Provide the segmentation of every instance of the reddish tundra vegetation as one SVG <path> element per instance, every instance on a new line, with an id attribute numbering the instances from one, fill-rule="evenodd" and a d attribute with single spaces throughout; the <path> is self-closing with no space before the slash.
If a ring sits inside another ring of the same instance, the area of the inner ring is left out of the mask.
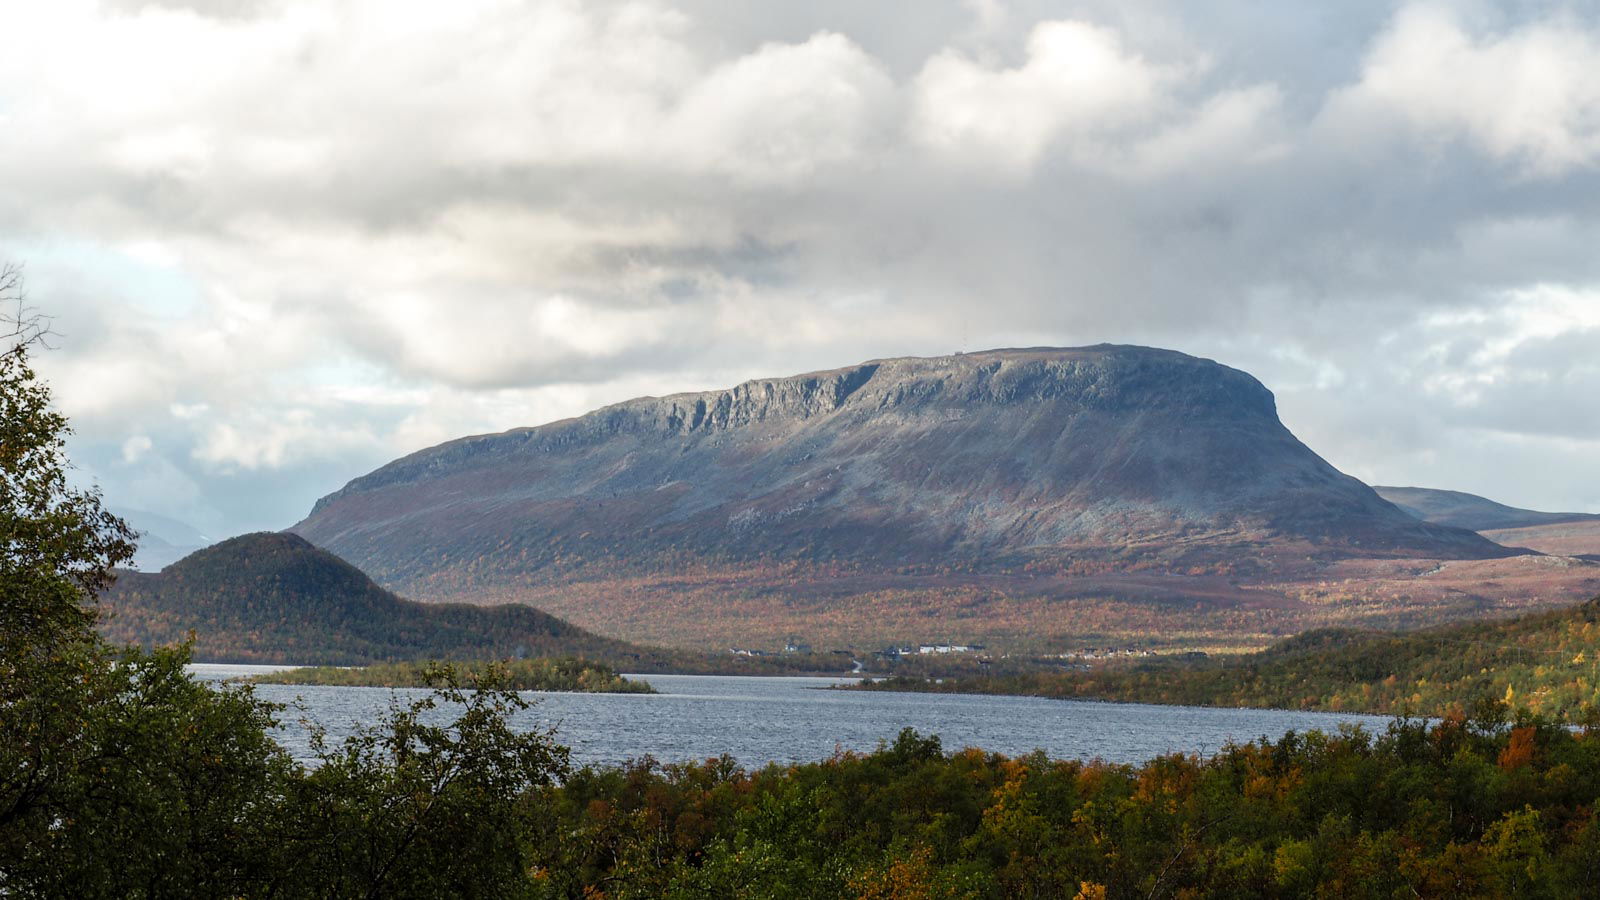
<path id="1" fill-rule="evenodd" d="M 728 390 L 633 400 L 563 422 L 453 441 L 394 461 L 318 502 L 294 531 L 349 560 L 391 590 L 424 601 L 531 604 L 606 636 L 678 647 L 777 646 L 796 636 L 816 646 L 859 647 L 939 638 L 1027 653 L 1109 642 L 1206 649 L 1260 646 L 1308 627 L 1337 624 L 1397 627 L 1574 604 L 1600 589 L 1599 544 L 1520 531 L 1499 543 L 1450 522 L 1491 511 L 1500 523 L 1538 521 L 1539 514 L 1425 490 L 1405 495 L 1410 513 L 1322 460 L 1282 425 L 1271 392 L 1246 373 L 1172 351 L 1106 345 L 1075 349 L 1041 348 L 875 361 L 827 372 L 749 382 Z M 1530 558 L 1537 543 L 1562 558 Z"/>

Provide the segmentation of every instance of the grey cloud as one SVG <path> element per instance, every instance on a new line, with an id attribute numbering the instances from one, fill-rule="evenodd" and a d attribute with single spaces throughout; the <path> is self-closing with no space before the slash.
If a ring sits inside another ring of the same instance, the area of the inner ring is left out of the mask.
<path id="1" fill-rule="evenodd" d="M 19 84 L 72 109 L 81 121 L 0 149 L 4 243 L 70 240 L 115 260 L 146 249 L 199 285 L 199 308 L 154 324 L 115 291 L 91 291 L 71 264 L 41 272 L 75 335 L 52 366 L 72 398 L 119 357 L 142 383 L 114 411 L 83 405 L 84 451 L 110 490 L 137 482 L 111 463 L 128 429 L 142 423 L 224 523 L 284 518 L 339 481 L 441 434 L 529 424 L 605 400 L 905 353 L 933 354 L 988 344 L 1129 341 L 1174 346 L 1249 369 L 1280 391 L 1286 418 L 1337 464 L 1380 481 L 1438 472 L 1511 503 L 1551 499 L 1554 478 L 1593 483 L 1594 465 L 1569 448 L 1594 439 L 1593 417 L 1570 414 L 1597 384 L 1580 360 L 1600 342 L 1591 326 L 1528 339 L 1498 362 L 1513 374 L 1469 403 L 1428 386 L 1457 383 L 1502 333 L 1516 292 L 1551 284 L 1600 304 L 1600 168 L 1576 164 L 1530 171 L 1525 141 L 1501 152 L 1473 121 L 1413 127 L 1388 99 L 1362 96 L 1374 57 L 1411 8 L 1366 1 L 1323 11 L 1290 4 L 1040 3 L 919 5 L 916 15 L 874 3 L 726 4 L 687 0 L 670 8 L 546 2 L 384 56 L 343 57 L 364 35 L 319 31 L 274 44 L 263 29 L 285 6 L 221 3 L 213 37 L 240 57 L 209 89 L 130 112 L 83 71 L 44 67 Z M 1111 129 L 1061 117 L 1047 102 L 1062 86 L 1006 74 L 1027 65 L 1029 35 L 1044 20 L 1078 20 L 1114 34 L 1126 59 L 1168 72 L 1139 114 Z M 917 135 L 921 77 L 941 53 L 959 59 L 1043 135 L 1023 164 L 981 141 L 942 151 Z M 1539 24 L 1600 35 L 1600 16 L 1548 15 L 1538 4 L 1446 7 L 1474 46 L 1495 47 Z M 1513 448 L 1565 474 L 1438 464 L 1437 455 Z M 297 414 L 308 436 L 298 456 L 262 455 Z M 540 71 L 535 29 L 571 28 L 546 54 L 566 69 Z M 33 116 L 27 96 L 0 89 L 0 112 Z M 355 373 L 344 386 L 306 374 L 330 362 Z M 171 404 L 211 404 L 205 421 L 173 419 Z M 1430 326 L 1436 319 L 1482 314 L 1486 326 Z M 452 401 L 417 408 L 407 398 L 431 389 Z M 260 465 L 223 465 L 224 451 Z"/>
<path id="2" fill-rule="evenodd" d="M 1530 437 L 1545 436 L 1600 441 L 1600 359 L 1600 327 L 1568 332 L 1554 337 L 1524 341 L 1499 363 L 1505 372 L 1478 392 L 1472 402 L 1452 407 L 1449 419 L 1455 425 Z"/>
<path id="3" fill-rule="evenodd" d="M 132 15 L 152 10 L 189 13 L 209 18 L 228 20 L 245 20 L 257 18 L 282 7 L 278 0 L 106 0 L 103 8 Z"/>

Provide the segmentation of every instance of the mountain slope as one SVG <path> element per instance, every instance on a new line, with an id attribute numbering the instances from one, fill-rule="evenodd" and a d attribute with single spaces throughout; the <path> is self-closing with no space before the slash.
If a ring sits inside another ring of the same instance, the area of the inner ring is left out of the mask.
<path id="1" fill-rule="evenodd" d="M 1485 531 L 1484 536 L 1505 546 L 1524 547 L 1546 554 L 1581 558 L 1600 563 L 1600 517 L 1533 526 Z"/>
<path id="2" fill-rule="evenodd" d="M 1280 424 L 1271 392 L 1246 373 L 1171 351 L 1106 345 L 1088 348 L 1003 350 L 946 357 L 881 360 L 827 372 L 749 382 L 725 391 L 632 400 L 562 422 L 454 441 L 397 460 L 322 499 L 294 531 L 360 565 L 384 584 L 421 599 L 532 599 L 592 628 L 613 622 L 620 577 L 643 592 L 624 634 L 673 641 L 673 600 L 711 584 L 744 586 L 758 570 L 776 580 L 793 605 L 828 592 L 818 587 L 842 577 L 1017 573 L 1033 576 L 1132 570 L 1224 573 L 1339 557 L 1492 558 L 1511 552 L 1470 532 L 1418 521 L 1319 458 Z M 750 609 L 730 596 L 716 612 L 735 622 Z M 838 615 L 872 618 L 867 606 Z"/>
<path id="3" fill-rule="evenodd" d="M 1581 513 L 1554 513 L 1515 508 L 1473 494 L 1456 491 L 1409 487 L 1377 486 L 1373 489 L 1382 497 L 1418 519 L 1438 524 L 1478 531 L 1509 529 L 1587 521 L 1600 522 L 1600 515 Z"/>
<path id="4" fill-rule="evenodd" d="M 382 589 L 354 566 L 292 534 L 258 533 L 234 538 L 194 553 L 157 574 L 125 572 L 101 600 L 103 631 L 114 641 L 147 645 L 173 643 L 194 630 L 196 661 L 334 664 L 431 657 L 480 658 L 532 655 L 582 655 L 598 659 L 633 660 L 641 649 L 593 634 L 523 604 L 492 607 L 408 602 Z"/>
<path id="5" fill-rule="evenodd" d="M 1301 634 L 1243 658 L 1196 662 L 1174 659 L 1077 673 L 1037 673 L 998 678 L 945 679 L 940 683 L 893 678 L 877 687 L 903 690 L 1036 695 L 1186 705 L 1267 707 L 1440 715 L 1452 707 L 1468 707 L 1481 698 L 1507 701 L 1548 715 L 1573 716 L 1600 706 L 1600 597 L 1574 607 L 1501 621 L 1459 623 L 1400 634 L 1325 628 Z"/>

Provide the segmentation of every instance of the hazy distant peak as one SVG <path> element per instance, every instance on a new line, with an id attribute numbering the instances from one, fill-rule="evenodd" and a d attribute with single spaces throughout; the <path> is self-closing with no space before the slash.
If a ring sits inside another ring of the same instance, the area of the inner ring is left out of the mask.
<path id="1" fill-rule="evenodd" d="M 143 571 L 156 571 L 211 543 L 210 539 L 188 523 L 169 517 L 143 510 L 124 508 L 112 510 L 137 532 L 137 551 L 132 564 Z"/>
<path id="2" fill-rule="evenodd" d="M 1477 531 L 1517 528 L 1600 519 L 1600 515 L 1568 512 L 1543 512 L 1518 508 L 1499 503 L 1477 495 L 1459 491 L 1413 487 L 1377 486 L 1373 489 L 1401 509 L 1421 520 Z"/>

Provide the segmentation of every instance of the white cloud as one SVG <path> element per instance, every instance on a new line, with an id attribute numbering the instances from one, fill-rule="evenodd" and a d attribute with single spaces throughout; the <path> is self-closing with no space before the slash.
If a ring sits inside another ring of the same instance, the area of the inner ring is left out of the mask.
<path id="1" fill-rule="evenodd" d="M 1042 159 L 1063 157 L 1092 171 L 1136 179 L 1158 178 L 1208 168 L 1249 166 L 1282 158 L 1288 153 L 1290 139 L 1281 120 L 1282 91 L 1272 83 L 1217 87 L 1204 78 L 1211 61 L 1187 48 L 1162 47 L 1167 54 L 1183 50 L 1181 56 L 1153 57 L 1129 47 L 1116 29 L 1079 21 L 1048 21 L 1034 25 L 1026 44 L 1026 58 L 1020 66 L 1006 67 L 947 49 L 927 62 L 914 83 L 910 127 L 912 137 L 936 153 L 981 168 L 1023 177 Z"/>
<path id="2" fill-rule="evenodd" d="M 1125 166 L 1135 172 L 1156 176 L 1189 171 L 1199 167 L 1212 168 L 1267 163 L 1283 159 L 1291 152 L 1290 139 L 1280 122 L 1282 95 L 1276 85 L 1255 85 L 1250 87 L 1226 90 L 1208 98 L 1186 119 L 1144 141 L 1133 149 Z"/>
<path id="3" fill-rule="evenodd" d="M 585 304 L 562 295 L 544 296 L 515 293 L 505 295 L 481 294 L 469 301 L 447 306 L 439 303 L 437 297 L 409 292 L 386 293 L 367 306 L 366 314 L 372 333 L 364 348 L 374 357 L 386 359 L 404 370 L 465 385 L 490 385 L 534 377 L 558 377 L 563 369 L 588 360 L 607 360 L 627 351 L 649 347 L 679 327 L 667 309 L 617 309 Z"/>
<path id="4" fill-rule="evenodd" d="M 220 422 L 209 425 L 192 454 L 196 460 L 212 467 L 249 469 L 280 468 L 306 459 L 343 455 L 352 450 L 373 448 L 381 442 L 362 424 L 337 421 L 320 421 L 311 410 L 292 408 L 269 415 L 246 415 L 240 423 Z"/>
<path id="5" fill-rule="evenodd" d="M 1470 140 L 1488 154 L 1534 177 L 1547 178 L 1600 163 L 1600 78 L 1596 77 L 1596 60 L 1600 58 L 1600 32 L 1575 20 L 1558 16 L 1519 24 L 1503 31 L 1476 34 L 1446 5 L 1414 4 L 1403 9 L 1367 55 L 1359 82 L 1332 98 L 1327 115 L 1334 126 L 1347 131 L 1387 133 L 1396 119 L 1425 141 Z"/>
<path id="6" fill-rule="evenodd" d="M 153 443 L 148 436 L 140 434 L 131 436 L 121 444 L 121 453 L 123 462 L 131 464 L 139 461 L 153 448 Z"/>
<path id="7" fill-rule="evenodd" d="M 1527 459 L 1575 459 L 1549 442 L 1590 440 L 1575 417 L 1556 413 L 1592 383 L 1579 360 L 1596 332 L 1573 326 L 1600 298 L 1600 211 L 1591 167 L 1597 158 L 1596 16 L 1503 12 L 1474 19 L 1438 5 L 1343 9 L 1337 22 L 1290 9 L 1087 2 L 1062 10 L 956 0 L 909 17 L 889 7 L 802 5 L 736 13 L 692 0 L 401 3 L 367 0 L 141 4 L 64 0 L 18 6 L 0 62 L 0 256 L 26 262 L 34 301 L 58 316 L 62 349 L 40 360 L 108 492 L 137 491 L 136 506 L 185 515 L 213 495 L 208 529 L 294 518 L 320 493 L 389 458 L 451 436 L 541 422 L 614 400 L 903 353 L 939 353 L 991 344 L 1128 341 L 1175 346 L 1246 366 L 1283 392 L 1295 424 L 1337 463 L 1372 474 L 1442 451 L 1414 410 L 1462 446 L 1513 446 L 1485 435 L 1514 433 L 1539 446 Z M 185 509 L 161 510 L 158 485 L 183 485 Z M 1505 500 L 1534 481 L 1507 465 Z"/>
<path id="8" fill-rule="evenodd" d="M 876 135 L 888 132 L 884 119 L 894 87 L 877 63 L 846 38 L 837 34 L 820 34 L 799 45 L 768 44 L 710 72 L 685 97 L 674 115 L 667 137 L 676 141 L 675 151 L 686 167 L 706 166 L 751 180 L 791 181 L 813 175 L 820 168 L 852 161 L 863 153 Z"/>
<path id="9" fill-rule="evenodd" d="M 997 163 L 1025 170 L 1058 139 L 1090 153 L 1098 153 L 1097 144 L 1115 137 L 1120 130 L 1148 119 L 1162 102 L 1165 91 L 1184 73 L 1181 67 L 1153 63 L 1124 47 L 1117 31 L 1080 21 L 1053 21 L 1036 24 L 1028 38 L 1025 63 L 1014 68 L 991 68 L 956 51 L 945 51 L 928 61 L 916 81 L 912 129 L 920 142 L 958 156 L 971 155 L 976 163 Z"/>

